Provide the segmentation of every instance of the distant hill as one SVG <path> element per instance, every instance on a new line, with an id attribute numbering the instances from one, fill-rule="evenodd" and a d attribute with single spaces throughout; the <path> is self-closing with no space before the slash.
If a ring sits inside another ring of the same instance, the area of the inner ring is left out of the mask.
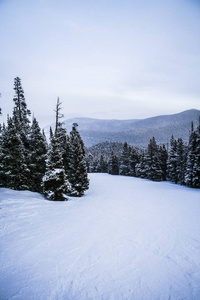
<path id="1" fill-rule="evenodd" d="M 79 118 L 69 119 L 64 121 L 64 126 L 70 131 L 73 123 L 78 123 L 79 125 L 78 129 L 83 139 L 86 146 L 86 148 L 105 141 L 124 143 L 125 141 L 132 145 L 139 147 L 146 147 L 150 139 L 154 136 L 158 144 L 166 143 L 170 141 L 171 135 L 173 134 L 175 138 L 181 137 L 187 144 L 192 120 L 196 129 L 200 115 L 200 110 L 192 109 L 177 114 L 167 115 L 163 115 L 144 119 L 122 120 L 104 120 L 88 118 Z M 49 126 L 45 128 L 45 132 L 49 133 Z"/>

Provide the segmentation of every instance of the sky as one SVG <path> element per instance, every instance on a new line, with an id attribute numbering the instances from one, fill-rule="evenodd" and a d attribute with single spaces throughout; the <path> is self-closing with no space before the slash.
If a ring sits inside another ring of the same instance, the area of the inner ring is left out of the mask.
<path id="1" fill-rule="evenodd" d="M 12 114 L 14 93 L 13 86 L 15 77 L 20 76 L 28 107 L 43 127 L 55 121 L 55 107 L 58 96 L 62 104 L 62 109 L 65 119 L 75 117 L 88 117 L 102 119 L 140 119 L 160 115 L 177 113 L 192 108 L 200 109 L 200 0 L 52 0 L 0 0 L 0 106 L 3 112 L 0 122 L 6 120 L 7 114 Z"/>

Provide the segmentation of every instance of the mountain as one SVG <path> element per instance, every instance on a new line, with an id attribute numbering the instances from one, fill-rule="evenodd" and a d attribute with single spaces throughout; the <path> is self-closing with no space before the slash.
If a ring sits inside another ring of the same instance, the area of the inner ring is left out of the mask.
<path id="1" fill-rule="evenodd" d="M 164 115 L 143 119 L 121 120 L 104 120 L 88 118 L 79 118 L 69 119 L 64 121 L 64 126 L 70 131 L 73 123 L 78 123 L 79 127 L 78 128 L 86 146 L 86 148 L 105 141 L 124 143 L 125 141 L 132 145 L 139 147 L 146 147 L 150 139 L 154 136 L 158 144 L 169 143 L 172 133 L 176 139 L 181 137 L 187 144 L 192 120 L 194 123 L 194 129 L 198 125 L 198 121 L 200 116 L 200 110 L 192 109 L 191 110 L 187 110 L 180 113 L 169 115 Z M 45 128 L 45 132 L 49 133 L 49 126 Z"/>

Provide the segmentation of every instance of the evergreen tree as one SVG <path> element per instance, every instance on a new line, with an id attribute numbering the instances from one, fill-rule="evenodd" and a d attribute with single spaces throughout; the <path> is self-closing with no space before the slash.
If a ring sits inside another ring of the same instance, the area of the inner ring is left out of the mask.
<path id="1" fill-rule="evenodd" d="M 4 155 L 3 151 L 4 147 L 3 145 L 5 141 L 4 142 L 5 136 L 5 134 L 6 128 L 4 123 L 2 127 L 1 126 L 0 137 L 0 187 L 6 187 L 7 185 L 6 181 L 6 177 L 4 167 Z"/>
<path id="2" fill-rule="evenodd" d="M 1 141 L 1 172 L 0 176 L 1 182 L 1 186 L 11 188 L 17 190 L 25 190 L 29 189 L 29 183 L 28 178 L 29 180 L 30 171 L 27 167 L 25 153 L 25 149 L 21 137 L 16 128 L 14 118 L 8 118 L 8 125 L 4 130 L 2 134 Z"/>
<path id="3" fill-rule="evenodd" d="M 31 185 L 30 189 L 33 191 L 38 192 L 42 192 L 42 187 L 41 185 L 43 176 L 44 176 L 46 169 L 47 148 L 46 140 L 44 134 L 42 133 L 38 123 L 36 119 L 34 117 L 33 122 L 31 127 L 30 140 L 30 163 L 31 181 Z"/>
<path id="4" fill-rule="evenodd" d="M 195 158 L 197 153 L 196 154 L 197 144 L 197 133 L 193 128 L 193 123 L 192 121 L 191 128 L 191 132 L 189 140 L 188 149 L 187 159 L 186 163 L 185 178 L 185 184 L 190 187 L 193 187 L 194 173 Z"/>
<path id="5" fill-rule="evenodd" d="M 130 147 L 129 159 L 130 175 L 132 176 L 136 176 L 136 165 L 139 161 L 139 156 L 137 151 L 134 147 Z"/>
<path id="6" fill-rule="evenodd" d="M 18 76 L 14 80 L 14 90 L 15 92 L 13 100 L 14 101 L 13 118 L 14 124 L 17 132 L 20 136 L 24 149 L 25 163 L 27 170 L 27 175 L 30 175 L 27 179 L 27 184 L 29 181 L 30 185 L 30 189 L 31 187 L 31 180 L 30 165 L 29 167 L 30 161 L 30 142 L 29 137 L 31 128 L 30 127 L 30 122 L 29 118 L 31 114 L 30 110 L 27 108 L 26 99 L 25 101 L 24 91 L 22 87 L 21 80 Z"/>
<path id="7" fill-rule="evenodd" d="M 176 164 L 177 182 L 182 185 L 184 184 L 184 180 L 185 164 L 185 148 L 183 142 L 184 141 L 180 138 L 179 137 L 177 141 L 176 158 L 177 156 Z"/>
<path id="8" fill-rule="evenodd" d="M 69 166 L 69 179 L 72 186 L 73 191 L 71 193 L 72 195 L 77 196 L 82 196 L 84 193 L 89 187 L 89 182 L 87 174 L 87 167 L 85 157 L 85 153 L 84 144 L 79 133 L 77 130 L 78 123 L 74 123 L 72 129 L 70 133 L 70 145 Z"/>
<path id="9" fill-rule="evenodd" d="M 28 140 L 27 138 L 30 132 L 30 122 L 29 117 L 31 113 L 29 109 L 27 109 L 27 105 L 25 100 L 24 93 L 21 83 L 21 79 L 17 76 L 14 80 L 14 86 L 15 94 L 13 100 L 15 104 L 13 112 L 15 124 L 17 131 L 21 136 L 22 141 L 26 149 L 27 147 L 28 149 Z"/>
<path id="10" fill-rule="evenodd" d="M 68 198 L 64 195 L 72 190 L 69 182 L 65 174 L 62 156 L 59 149 L 59 145 L 57 140 L 56 137 L 52 137 L 50 147 L 48 152 L 46 164 L 47 164 L 47 169 L 45 174 L 43 178 L 43 192 L 46 198 L 51 200 L 60 201 L 66 200 Z"/>
<path id="11" fill-rule="evenodd" d="M 129 150 L 127 142 L 125 142 L 123 148 L 120 160 L 119 171 L 119 175 L 130 175 L 129 160 Z"/>
<path id="12" fill-rule="evenodd" d="M 117 157 L 112 151 L 110 162 L 109 160 L 108 173 L 114 175 L 119 175 L 119 162 Z"/>
<path id="13" fill-rule="evenodd" d="M 168 154 L 165 146 L 163 143 L 163 145 L 159 147 L 158 153 L 161 167 L 162 173 L 162 180 L 165 181 L 167 177 L 167 164 Z"/>
<path id="14" fill-rule="evenodd" d="M 170 142 L 170 149 L 168 157 L 167 166 L 167 176 L 168 180 L 173 182 L 176 183 L 178 182 L 177 169 L 177 142 L 172 135 Z"/>
<path id="15" fill-rule="evenodd" d="M 142 179 L 148 178 L 148 169 L 149 167 L 147 161 L 147 151 L 143 150 L 141 154 L 140 153 L 139 162 L 140 163 L 136 164 L 136 177 L 137 177 L 144 178 Z"/>
<path id="16" fill-rule="evenodd" d="M 153 137 L 150 141 L 148 145 L 148 147 L 146 159 L 148 167 L 147 176 L 148 179 L 155 181 L 161 181 L 163 176 L 162 171 L 161 165 L 159 157 L 158 148 L 155 138 Z"/>
<path id="17" fill-rule="evenodd" d="M 60 113 L 61 109 L 61 103 L 58 96 L 55 112 L 56 112 L 56 121 L 55 132 L 55 136 L 57 139 L 58 143 L 60 147 L 60 151 L 63 159 L 63 161 L 65 172 L 68 176 L 69 162 L 69 155 L 70 147 L 69 136 L 67 135 L 67 131 L 66 129 L 62 127 L 64 123 L 59 121 L 61 120 L 60 119 L 64 117 L 64 115 Z M 52 137 L 52 133 L 50 133 L 51 135 Z"/>
<path id="18" fill-rule="evenodd" d="M 193 171 L 193 175 L 192 184 L 194 188 L 200 188 L 200 116 L 199 119 L 199 125 L 196 132 L 197 135 L 196 140 L 196 151 L 194 164 Z"/>
<path id="19" fill-rule="evenodd" d="M 106 173 L 108 168 L 106 167 L 108 167 L 103 155 L 101 154 L 99 163 L 98 164 L 96 170 L 96 172 L 101 173 Z"/>

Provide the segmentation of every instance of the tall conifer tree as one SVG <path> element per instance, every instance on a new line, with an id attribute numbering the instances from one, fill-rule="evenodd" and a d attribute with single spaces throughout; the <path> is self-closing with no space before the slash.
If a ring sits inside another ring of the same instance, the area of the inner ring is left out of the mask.
<path id="1" fill-rule="evenodd" d="M 72 129 L 70 133 L 70 143 L 69 164 L 69 179 L 73 190 L 71 194 L 75 196 L 82 196 L 84 193 L 89 187 L 89 181 L 87 173 L 87 167 L 85 157 L 85 153 L 84 144 L 82 139 L 77 129 L 78 124 L 74 122 Z"/>
<path id="2" fill-rule="evenodd" d="M 185 178 L 185 184 L 190 187 L 193 187 L 194 171 L 195 159 L 196 155 L 197 141 L 197 133 L 198 132 L 194 131 L 193 122 L 191 124 L 191 132 L 189 140 L 188 149 L 187 159 L 186 163 Z"/>
<path id="3" fill-rule="evenodd" d="M 4 175 L 4 186 L 10 188 L 17 190 L 24 190 L 29 189 L 29 178 L 30 172 L 26 164 L 25 148 L 20 136 L 16 128 L 14 118 L 8 118 L 8 123 L 6 128 L 3 132 L 2 136 L 1 155 L 1 162 L 2 170 L 1 170 Z"/>
<path id="4" fill-rule="evenodd" d="M 168 180 L 173 182 L 176 183 L 178 182 L 177 171 L 177 142 L 173 135 L 172 136 L 170 142 L 170 149 L 168 157 L 167 166 L 167 176 Z"/>
<path id="5" fill-rule="evenodd" d="M 42 132 L 36 119 L 34 117 L 33 122 L 31 127 L 30 140 L 30 163 L 31 181 L 31 185 L 30 189 L 33 191 L 38 192 L 42 192 L 42 188 L 41 183 L 42 185 L 42 179 L 45 173 L 46 169 L 47 148 L 47 145 L 45 137 Z"/>
<path id="6" fill-rule="evenodd" d="M 193 177 L 192 184 L 194 188 L 200 188 L 200 116 L 199 119 L 199 125 L 196 131 L 197 136 L 196 139 L 196 151 L 194 164 L 193 171 Z"/>
<path id="7" fill-rule="evenodd" d="M 123 146 L 123 148 L 120 160 L 119 171 L 119 175 L 126 175 L 126 176 L 130 175 L 129 158 L 129 148 L 127 142 L 125 142 Z"/>

